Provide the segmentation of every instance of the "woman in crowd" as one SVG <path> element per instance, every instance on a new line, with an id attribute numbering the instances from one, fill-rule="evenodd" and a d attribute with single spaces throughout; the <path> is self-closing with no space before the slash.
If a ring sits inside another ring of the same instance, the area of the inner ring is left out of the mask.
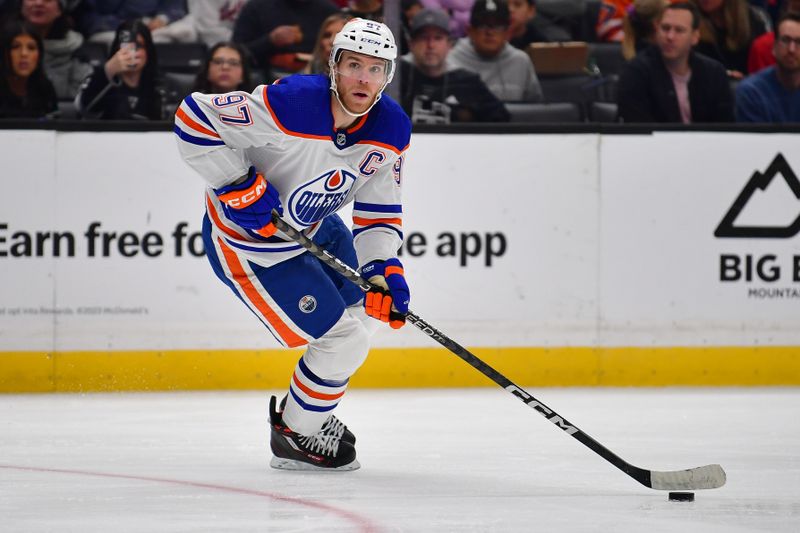
<path id="1" fill-rule="evenodd" d="M 109 58 L 103 65 L 99 65 L 83 84 L 76 99 L 76 105 L 84 118 L 95 118 L 115 120 L 143 119 L 158 120 L 163 117 L 163 96 L 159 86 L 157 58 L 151 34 L 146 25 L 137 20 L 123 22 L 118 28 L 111 46 Z"/>
<path id="2" fill-rule="evenodd" d="M 42 39 L 33 28 L 22 22 L 11 22 L 4 26 L 0 43 L 1 58 L 0 63 L 2 70 L 0 77 L 0 118 L 42 118 L 57 112 L 57 99 L 54 87 L 45 74 L 43 63 L 44 56 Z"/>
<path id="3" fill-rule="evenodd" d="M 623 30 L 622 53 L 626 60 L 630 60 L 641 50 L 652 44 L 655 33 L 655 25 L 663 10 L 670 0 L 635 0 L 635 2 L 627 8 L 623 21 Z"/>
<path id="4" fill-rule="evenodd" d="M 195 80 L 193 91 L 205 93 L 225 93 L 236 90 L 248 92 L 252 90 L 249 57 L 244 49 L 240 44 L 231 42 L 222 42 L 216 44 L 210 49 L 205 62 Z"/>
<path id="5" fill-rule="evenodd" d="M 747 72 L 747 63 L 750 46 L 755 38 L 766 32 L 766 22 L 753 7 L 748 4 L 747 0 L 694 0 L 701 12 L 700 37 L 700 43 L 695 47 L 696 51 L 719 61 L 725 65 L 731 77 L 735 79 L 741 79 Z"/>
<path id="6" fill-rule="evenodd" d="M 342 29 L 346 22 L 352 18 L 348 13 L 335 13 L 327 17 L 323 22 L 320 28 L 312 54 L 311 60 L 304 71 L 305 73 L 318 74 L 329 74 L 328 62 L 334 36 Z"/>
<path id="7" fill-rule="evenodd" d="M 80 49 L 84 40 L 81 34 L 70 29 L 69 20 L 64 10 L 65 4 L 64 0 L 22 0 L 20 6 L 20 14 L 24 21 L 31 25 L 43 40 L 44 44 L 44 67 L 54 85 L 59 99 L 73 99 L 81 83 L 91 71 L 91 66 L 82 60 Z"/>

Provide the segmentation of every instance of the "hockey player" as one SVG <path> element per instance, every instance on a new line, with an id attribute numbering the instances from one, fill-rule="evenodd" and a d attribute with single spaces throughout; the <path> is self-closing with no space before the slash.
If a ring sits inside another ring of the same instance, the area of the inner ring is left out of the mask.
<path id="1" fill-rule="evenodd" d="M 367 357 L 370 335 L 379 323 L 375 318 L 399 329 L 404 323 L 410 294 L 397 253 L 402 241 L 401 177 L 404 155 L 410 140 L 410 121 L 398 104 L 381 94 L 394 75 L 397 50 L 392 32 L 382 23 L 354 18 L 335 36 L 329 61 L 330 75 L 293 75 L 268 86 L 260 86 L 251 94 L 235 92 L 220 95 L 195 93 L 187 97 L 176 112 L 175 128 L 180 154 L 208 183 L 203 233 L 207 256 L 217 276 L 249 307 L 284 347 L 307 347 L 291 378 L 289 392 L 278 407 L 274 395 L 269 403 L 273 468 L 356 470 L 355 436 L 331 413 L 344 395 L 350 377 Z M 366 294 L 324 265 L 275 228 L 270 219 L 273 208 L 280 213 L 283 220 L 341 258 L 382 289 Z M 335 212 L 354 201 L 352 234 Z"/>

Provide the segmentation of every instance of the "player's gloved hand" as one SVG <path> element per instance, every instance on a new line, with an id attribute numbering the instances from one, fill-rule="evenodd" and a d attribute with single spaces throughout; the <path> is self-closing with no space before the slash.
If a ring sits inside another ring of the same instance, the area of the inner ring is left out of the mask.
<path id="1" fill-rule="evenodd" d="M 277 189 L 260 174 L 256 172 L 254 167 L 250 167 L 245 180 L 239 183 L 235 183 L 215 190 L 223 205 L 223 209 L 228 218 L 240 226 L 255 231 L 265 237 L 271 236 L 276 232 L 276 228 L 272 222 L 271 215 L 272 210 L 276 209 L 281 215 L 283 211 Z"/>
<path id="2" fill-rule="evenodd" d="M 394 258 L 384 261 L 373 261 L 365 265 L 361 270 L 362 276 L 376 287 L 366 293 L 364 304 L 367 315 L 387 323 L 394 329 L 398 329 L 405 324 L 410 298 L 409 288 L 404 277 L 403 267 L 399 259 Z"/>

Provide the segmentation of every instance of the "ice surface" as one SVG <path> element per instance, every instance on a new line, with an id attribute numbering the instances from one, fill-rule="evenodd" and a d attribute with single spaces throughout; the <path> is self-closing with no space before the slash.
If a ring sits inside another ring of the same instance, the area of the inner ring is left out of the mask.
<path id="1" fill-rule="evenodd" d="M 302 531 L 514 532 L 525 531 L 670 532 L 772 532 L 800 530 L 800 388 L 746 389 L 526 389 L 628 462 L 647 469 L 670 470 L 719 463 L 727 470 L 728 482 L 722 489 L 697 491 L 694 503 L 668 502 L 667 493 L 644 488 L 500 388 L 479 389 L 350 391 L 336 413 L 357 434 L 360 470 L 348 473 L 294 473 L 268 468 L 267 392 L 52 395 L 0 395 L 0 529 L 4 532 L 176 532 Z"/>

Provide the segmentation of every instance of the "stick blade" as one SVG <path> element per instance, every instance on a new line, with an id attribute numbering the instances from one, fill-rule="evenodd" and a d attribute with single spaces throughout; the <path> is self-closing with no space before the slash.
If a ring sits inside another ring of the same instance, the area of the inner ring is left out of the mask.
<path id="1" fill-rule="evenodd" d="M 654 471 L 651 472 L 651 485 L 652 489 L 673 491 L 678 490 L 692 490 L 711 489 L 718 488 L 724 485 L 726 481 L 726 474 L 720 465 L 715 464 L 678 471 L 664 471 L 666 472 Z"/>

